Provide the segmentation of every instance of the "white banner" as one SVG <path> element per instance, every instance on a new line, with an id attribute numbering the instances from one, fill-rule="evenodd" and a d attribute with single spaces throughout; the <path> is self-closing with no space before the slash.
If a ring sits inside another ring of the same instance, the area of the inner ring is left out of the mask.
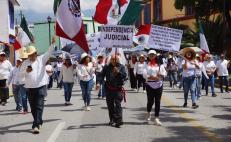
<path id="1" fill-rule="evenodd" d="M 104 25 L 106 26 L 101 26 L 101 30 L 100 43 L 101 47 L 112 48 L 130 48 L 132 47 L 133 39 L 133 26 L 129 26 L 115 25 Z"/>
<path id="2" fill-rule="evenodd" d="M 183 31 L 181 30 L 165 27 L 162 26 L 152 25 L 149 39 L 148 44 L 150 47 L 155 49 L 167 51 L 179 51 L 182 37 Z"/>

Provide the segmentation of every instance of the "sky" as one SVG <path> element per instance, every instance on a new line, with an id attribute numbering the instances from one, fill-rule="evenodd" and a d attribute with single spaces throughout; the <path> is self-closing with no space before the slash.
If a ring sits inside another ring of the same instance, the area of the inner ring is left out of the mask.
<path id="1" fill-rule="evenodd" d="M 52 17 L 54 17 L 53 10 L 53 4 L 54 0 L 19 0 L 17 1 L 21 4 L 20 5 L 19 7 L 16 7 L 16 17 L 20 18 L 19 17 L 19 12 L 21 9 L 23 13 L 27 19 L 30 23 L 37 22 L 45 22 L 48 15 Z M 98 0 L 80 0 L 81 8 L 82 11 L 84 15 L 89 16 L 93 16 L 94 11 Z"/>

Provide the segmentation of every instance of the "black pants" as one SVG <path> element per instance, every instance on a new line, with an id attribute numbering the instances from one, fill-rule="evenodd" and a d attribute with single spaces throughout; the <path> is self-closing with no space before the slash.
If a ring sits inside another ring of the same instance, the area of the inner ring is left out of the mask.
<path id="1" fill-rule="evenodd" d="M 161 98 L 163 89 L 163 85 L 161 88 L 155 89 L 152 88 L 148 85 L 146 85 L 147 97 L 147 112 L 151 112 L 152 108 L 152 107 L 155 101 L 155 117 L 159 117 L 160 107 Z"/>
<path id="2" fill-rule="evenodd" d="M 142 74 L 137 74 L 137 77 L 136 75 L 138 82 L 138 88 L 143 87 L 143 90 L 145 90 L 145 84 L 146 80 L 144 79 Z"/>
<path id="3" fill-rule="evenodd" d="M 46 94 L 47 91 L 46 86 L 41 86 L 43 87 L 35 88 L 29 88 L 28 91 L 28 96 L 31 109 L 31 112 L 34 120 L 33 123 L 32 128 L 38 127 L 40 127 L 38 126 L 43 124 L 43 122 L 42 118 L 44 106 L 44 98 Z"/>
<path id="4" fill-rule="evenodd" d="M 111 122 L 120 123 L 123 121 L 122 116 L 122 110 L 121 103 L 123 99 L 123 96 L 121 92 L 112 91 L 107 88 L 106 89 L 106 100 L 109 113 L 109 117 Z"/>
<path id="5" fill-rule="evenodd" d="M 219 80 L 220 90 L 222 94 L 223 92 L 223 81 L 225 84 L 224 85 L 226 86 L 225 91 L 228 92 L 229 83 L 229 79 L 228 76 L 219 76 Z"/>
<path id="6" fill-rule="evenodd" d="M 133 70 L 135 69 L 131 68 L 129 69 L 130 81 L 131 87 L 132 89 L 136 89 L 137 87 L 137 80 L 135 76 Z"/>
<path id="7" fill-rule="evenodd" d="M 49 80 L 48 89 L 52 88 L 53 86 L 53 76 L 49 76 Z"/>
<path id="8" fill-rule="evenodd" d="M 6 104 L 7 100 L 8 98 L 9 100 L 9 88 L 8 87 L 6 88 L 5 86 L 4 88 L 0 88 L 0 96 L 1 102 L 5 102 Z"/>

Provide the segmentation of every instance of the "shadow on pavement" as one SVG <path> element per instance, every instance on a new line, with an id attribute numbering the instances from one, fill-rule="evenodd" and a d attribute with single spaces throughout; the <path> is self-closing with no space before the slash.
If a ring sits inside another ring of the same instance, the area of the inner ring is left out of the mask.
<path id="1" fill-rule="evenodd" d="M 69 110 L 61 110 L 59 111 L 68 112 L 72 112 L 79 111 L 83 111 L 83 109 L 73 109 Z"/>
<path id="2" fill-rule="evenodd" d="M 32 125 L 32 122 L 26 122 L 24 123 L 16 124 L 8 126 L 2 127 L 0 127 L 0 135 L 3 135 L 9 133 L 23 133 L 21 132 L 31 133 L 30 130 L 32 129 L 23 129 L 19 130 L 21 129 L 13 130 L 11 129 L 14 128 L 26 125 Z M 44 123 L 56 121 L 61 120 L 59 119 L 47 119 L 49 120 L 44 120 Z"/>
<path id="3" fill-rule="evenodd" d="M 211 117 L 216 118 L 226 120 L 231 120 L 231 115 L 229 114 L 226 114 L 222 115 L 214 115 Z M 230 133 L 231 135 L 231 130 Z"/>
<path id="4" fill-rule="evenodd" d="M 61 104 L 45 104 L 44 107 L 62 107 L 66 105 L 63 103 Z"/>

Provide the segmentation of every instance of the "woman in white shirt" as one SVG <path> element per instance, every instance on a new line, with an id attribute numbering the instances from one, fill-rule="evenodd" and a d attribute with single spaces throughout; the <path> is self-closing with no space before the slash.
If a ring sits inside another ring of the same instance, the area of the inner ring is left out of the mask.
<path id="1" fill-rule="evenodd" d="M 155 101 L 155 119 L 154 121 L 156 125 L 162 125 L 159 119 L 160 106 L 161 98 L 163 90 L 163 79 L 165 75 L 166 77 L 166 71 L 164 67 L 164 65 L 158 65 L 156 55 L 156 51 L 154 50 L 150 50 L 148 53 L 149 62 L 148 63 L 143 73 L 144 78 L 147 80 L 146 86 L 147 96 L 147 109 L 148 115 L 147 120 L 150 121 L 151 119 L 151 113 L 152 107 Z"/>
<path id="2" fill-rule="evenodd" d="M 183 107 L 187 107 L 188 94 L 190 90 L 192 102 L 192 108 L 195 109 L 199 107 L 196 103 L 195 91 L 196 87 L 196 78 L 195 80 L 196 69 L 199 69 L 198 63 L 195 59 L 195 55 L 196 55 L 195 51 L 189 48 L 186 49 L 184 55 L 185 59 L 182 63 L 183 69 L 183 81 L 184 99 L 184 103 Z"/>
<path id="3" fill-rule="evenodd" d="M 94 69 L 92 63 L 90 63 L 90 58 L 88 54 L 87 53 L 83 53 L 81 56 L 81 61 L 79 65 L 77 73 L 80 79 L 80 85 L 82 92 L 82 96 L 84 101 L 85 109 L 86 111 L 90 111 L 91 109 L 90 110 L 91 93 L 93 85 Z"/>
<path id="4" fill-rule="evenodd" d="M 64 63 L 61 69 L 61 70 L 59 78 L 59 82 L 63 81 L 64 91 L 65 101 L 65 105 L 71 105 L 70 100 L 72 95 L 72 91 L 74 83 L 74 75 L 76 72 L 74 67 L 71 61 L 70 57 L 67 56 L 64 61 Z"/>
<path id="5" fill-rule="evenodd" d="M 136 62 L 135 66 L 134 67 L 134 74 L 137 79 L 138 83 L 138 86 L 137 91 L 139 91 L 140 87 L 143 87 L 143 92 L 145 92 L 145 83 L 146 81 L 143 77 L 143 71 L 145 67 L 146 69 L 146 64 L 144 55 L 142 53 L 139 58 L 139 62 Z"/>
<path id="6" fill-rule="evenodd" d="M 214 74 L 216 70 L 216 66 L 214 62 L 213 60 L 212 62 L 212 55 L 208 54 L 206 54 L 205 59 L 205 61 L 203 63 L 207 74 L 209 78 L 207 79 L 205 79 L 205 85 L 206 95 L 208 95 L 208 87 L 209 83 L 210 83 L 212 95 L 212 97 L 216 97 L 214 86 L 215 86 L 215 79 Z"/>
<path id="7" fill-rule="evenodd" d="M 98 98 L 101 98 L 101 96 L 103 100 L 105 97 L 105 91 L 104 84 L 105 84 L 104 80 L 100 79 L 102 78 L 102 71 L 105 64 L 104 60 L 104 56 L 102 55 L 98 55 L 97 60 L 95 74 L 96 72 L 96 84 L 99 84 L 100 86 L 100 88 L 98 94 Z"/>
<path id="8" fill-rule="evenodd" d="M 220 59 L 216 64 L 217 69 L 217 73 L 219 77 L 219 81 L 220 89 L 221 93 L 223 93 L 223 81 L 225 82 L 225 86 L 226 86 L 225 90 L 228 94 L 229 92 L 228 88 L 229 84 L 229 72 L 228 74 L 229 61 L 226 60 L 224 54 L 221 54 Z"/>

